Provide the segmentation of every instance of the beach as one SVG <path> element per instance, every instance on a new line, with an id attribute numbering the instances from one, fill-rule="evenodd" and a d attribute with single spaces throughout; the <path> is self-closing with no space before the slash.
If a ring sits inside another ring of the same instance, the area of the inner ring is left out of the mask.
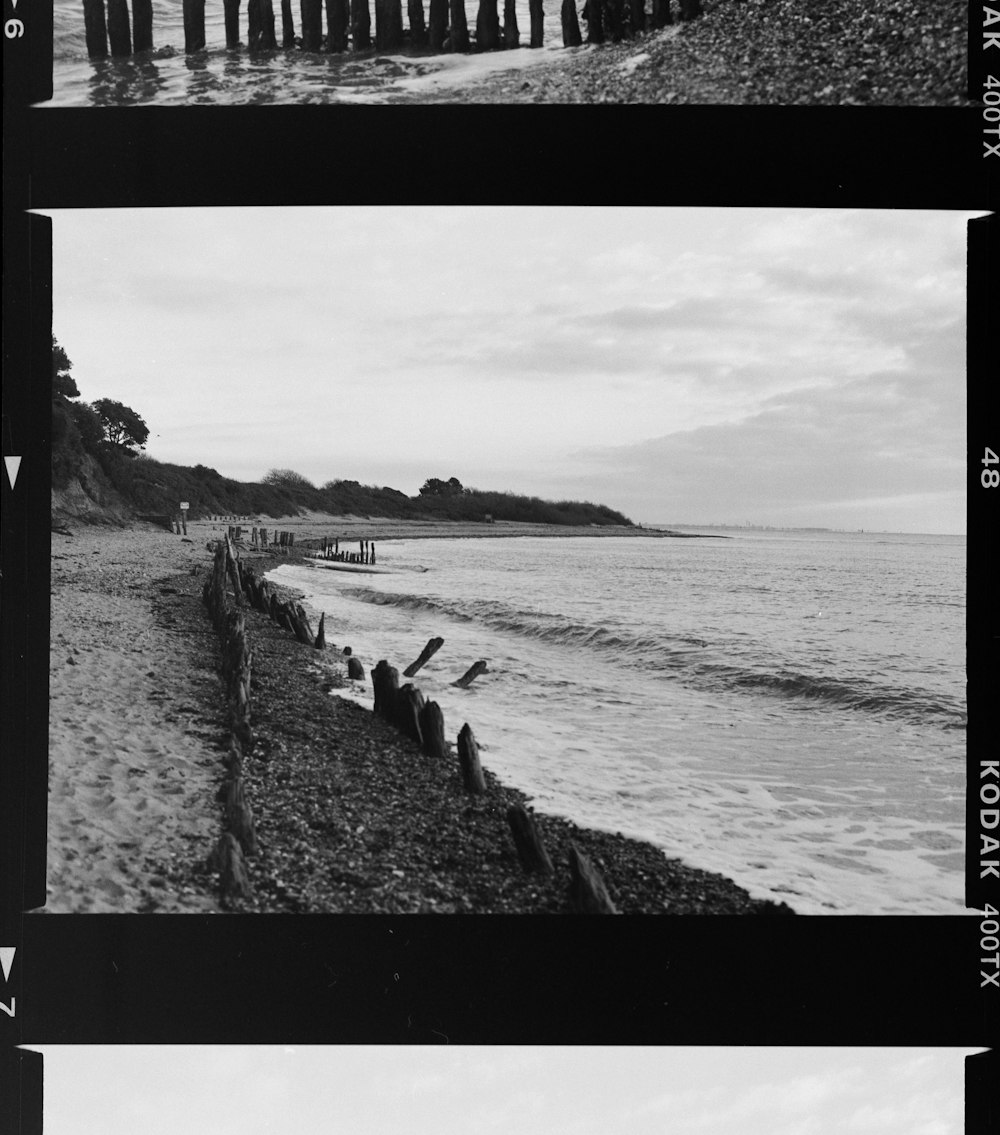
<path id="1" fill-rule="evenodd" d="M 529 803 L 514 785 L 503 785 L 486 769 L 487 791 L 477 798 L 464 794 L 456 762 L 431 762 L 416 745 L 357 705 L 328 695 L 343 679 L 345 645 L 366 659 L 363 643 L 340 643 L 335 626 L 326 626 L 327 651 L 314 651 L 256 611 L 247 611 L 247 633 L 253 656 L 252 719 L 255 743 L 243 769 L 247 798 L 254 815 L 261 850 L 248 860 L 253 897 L 225 906 L 208 859 L 223 829 L 217 793 L 223 780 L 227 733 L 219 648 L 200 596 L 213 556 L 207 545 L 225 529 L 218 522 L 190 522 L 186 538 L 151 526 L 99 527 L 72 522 L 52 535 L 48 884 L 50 912 L 210 912 L 234 909 L 264 912 L 519 913 L 566 912 L 571 841 L 598 869 L 621 913 L 774 913 L 788 908 L 755 900 L 728 879 L 669 858 L 649 843 L 580 827 L 550 814 L 535 817 L 556 870 L 550 877 L 523 873 L 505 818 L 509 806 Z M 299 546 L 309 538 L 379 539 L 466 535 L 513 536 L 522 526 L 422 524 L 313 515 L 267 521 L 268 528 L 294 532 Z M 260 572 L 282 561 L 246 550 L 242 558 Z M 453 737 L 462 723 L 447 722 L 446 736 Z"/>

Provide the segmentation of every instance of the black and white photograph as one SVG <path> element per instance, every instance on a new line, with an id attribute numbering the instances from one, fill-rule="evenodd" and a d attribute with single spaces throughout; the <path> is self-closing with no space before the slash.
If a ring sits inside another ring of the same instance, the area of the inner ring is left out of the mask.
<path id="1" fill-rule="evenodd" d="M 964 246 L 970 214 L 829 210 L 401 208 L 55 211 L 53 223 L 53 490 L 47 903 L 48 912 L 541 913 L 944 915 L 963 910 L 965 734 Z M 454 257 L 454 241 L 478 246 L 474 260 Z"/>
<path id="2" fill-rule="evenodd" d="M 971 1049 L 656 1047 L 649 1048 L 498 1046 L 457 1047 L 241 1046 L 46 1046 L 41 1049 L 46 1074 L 45 1117 L 47 1135 L 128 1135 L 138 1129 L 156 1135 L 195 1130 L 221 1135 L 272 1135 L 281 1131 L 312 1135 L 349 1128 L 384 1135 L 402 1130 L 487 1132 L 518 1130 L 528 1135 L 592 1135 L 611 1130 L 653 1135 L 667 1129 L 679 1135 L 719 1135 L 736 1130 L 752 1135 L 960 1135 L 963 1131 L 963 1064 Z"/>
<path id="3" fill-rule="evenodd" d="M 799 0 L 556 0 L 427 0 L 300 0 L 247 0 L 155 0 L 54 0 L 53 96 L 48 105 L 61 107 L 484 104 L 550 104 L 765 105 L 939 107 L 969 106 L 965 5 L 956 1 L 836 0 L 820 5 Z"/>

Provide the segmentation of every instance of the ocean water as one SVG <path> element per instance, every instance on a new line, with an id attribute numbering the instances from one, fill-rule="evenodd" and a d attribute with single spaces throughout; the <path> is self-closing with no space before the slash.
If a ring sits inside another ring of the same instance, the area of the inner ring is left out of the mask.
<path id="1" fill-rule="evenodd" d="M 723 872 L 757 896 L 785 901 L 799 913 L 956 914 L 963 911 L 965 743 L 965 540 L 961 537 L 744 531 L 727 538 L 539 538 L 386 541 L 377 545 L 378 562 L 393 574 L 361 575 L 283 564 L 270 577 L 296 590 L 315 612 L 326 611 L 327 641 L 351 646 L 367 669 L 384 657 L 402 672 L 431 637 L 441 635 L 445 644 L 413 681 L 441 706 L 451 741 L 466 721 L 475 732 L 485 766 L 532 797 L 536 808 L 592 826 L 646 839 L 695 866 Z M 465 691 L 449 685 L 479 658 L 490 668 Z M 372 688 L 368 679 L 346 695 L 370 707 Z"/>
<path id="2" fill-rule="evenodd" d="M 182 0 L 155 0 L 152 51 L 129 58 L 92 61 L 87 57 L 82 0 L 54 0 L 54 98 L 43 105 L 54 106 L 325 104 L 330 103 L 374 103 L 419 101 L 422 93 L 443 88 L 455 91 L 455 101 L 461 101 L 461 87 L 496 70 L 530 69 L 552 58 L 552 52 L 585 51 L 588 47 L 563 48 L 559 3 L 547 0 L 542 49 L 529 49 L 530 27 L 528 0 L 517 0 L 516 11 L 522 49 L 476 54 L 307 54 L 298 49 L 254 53 L 226 50 L 223 0 L 210 0 L 205 9 L 206 50 L 185 56 Z M 466 13 L 471 35 L 475 32 L 478 3 L 466 0 Z M 247 11 L 244 3 L 240 10 L 241 42 L 247 43 Z M 292 0 L 296 34 L 301 35 L 299 3 Z M 281 38 L 280 2 L 275 1 L 276 33 Z M 370 4 L 374 36 L 374 5 Z M 424 4 L 426 22 L 429 4 Z"/>

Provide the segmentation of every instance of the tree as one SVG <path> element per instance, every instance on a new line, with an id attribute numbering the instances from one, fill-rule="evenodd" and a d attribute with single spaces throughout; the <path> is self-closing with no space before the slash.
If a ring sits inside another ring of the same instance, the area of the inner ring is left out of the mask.
<path id="1" fill-rule="evenodd" d="M 429 478 L 419 490 L 419 495 L 446 496 L 454 496 L 459 495 L 464 491 L 461 483 L 454 476 L 446 482 L 438 478 Z"/>
<path id="2" fill-rule="evenodd" d="M 52 339 L 52 390 L 54 396 L 59 395 L 65 398 L 78 398 L 80 393 L 73 378 L 69 373 L 73 365 L 65 351 L 53 334 Z"/>
<path id="3" fill-rule="evenodd" d="M 270 486 L 289 488 L 300 488 L 304 487 L 314 489 L 315 487 L 305 476 L 291 469 L 270 469 L 262 479 L 262 483 Z"/>
<path id="4" fill-rule="evenodd" d="M 107 439 L 110 443 L 130 452 L 135 448 L 142 449 L 149 435 L 149 429 L 143 419 L 133 410 L 117 401 L 104 398 L 96 400 L 93 404 L 93 408 L 97 413 L 102 423 Z"/>

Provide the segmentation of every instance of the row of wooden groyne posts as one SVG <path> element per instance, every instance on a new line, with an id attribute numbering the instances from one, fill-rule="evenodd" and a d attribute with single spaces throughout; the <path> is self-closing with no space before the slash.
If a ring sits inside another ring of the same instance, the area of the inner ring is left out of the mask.
<path id="1" fill-rule="evenodd" d="M 216 542 L 213 563 L 201 595 L 220 640 L 228 722 L 228 740 L 224 762 L 226 773 L 216 797 L 223 807 L 223 831 L 209 858 L 210 869 L 217 872 L 223 903 L 250 898 L 251 886 L 246 861 L 260 850 L 252 808 L 246 794 L 244 766 L 254 747 L 251 706 L 252 651 L 248 640 L 246 611 L 252 607 L 291 632 L 300 643 L 314 649 L 326 649 L 324 613 L 314 634 L 302 605 L 281 599 L 266 579 L 258 578 L 252 567 L 243 564 L 229 536 Z M 452 756 L 446 740 L 443 714 L 437 702 L 427 699 L 411 681 L 401 685 L 399 671 L 383 659 L 371 671 L 374 696 L 373 714 L 413 741 L 429 760 L 448 761 Z M 569 908 L 582 913 L 618 913 L 602 879 L 587 857 L 572 844 L 569 859 Z M 551 875 L 556 871 L 533 817 L 523 806 L 508 807 L 505 818 L 523 870 L 528 874 Z M 464 792 L 478 796 L 487 790 L 474 732 L 466 722 L 457 736 L 457 752 Z M 443 644 L 444 639 L 432 638 L 402 676 L 412 678 Z M 452 685 L 464 688 L 488 668 L 480 659 Z M 352 653 L 347 658 L 349 679 L 364 680 L 364 668 Z"/>
<path id="2" fill-rule="evenodd" d="M 300 0 L 301 37 L 296 37 L 291 0 L 280 0 L 283 49 L 300 48 L 307 52 L 342 53 L 346 51 L 398 51 L 406 45 L 414 49 L 444 52 L 490 51 L 521 46 L 514 0 L 504 0 L 504 22 L 501 30 L 497 0 L 479 0 L 474 41 L 470 35 L 464 0 L 430 0 L 426 23 L 423 0 L 407 0 L 408 32 L 403 31 L 402 0 L 374 0 L 376 32 L 372 44 L 370 0 Z M 132 0 L 132 28 L 127 0 L 83 0 L 87 49 L 91 59 L 118 57 L 153 50 L 153 0 Z M 587 43 L 595 43 L 669 25 L 674 21 L 669 0 L 652 0 L 652 12 L 647 16 L 644 0 L 587 0 L 582 15 L 588 26 Z M 250 51 L 278 50 L 274 0 L 247 0 L 247 42 Z M 185 53 L 205 50 L 205 0 L 183 0 Z M 575 0 L 560 0 L 563 46 L 578 46 L 583 42 Z M 240 0 L 224 0 L 226 48 L 234 51 L 241 46 L 239 24 Z M 529 0 L 531 48 L 543 46 L 543 0 Z M 701 0 L 677 0 L 681 21 L 702 15 Z M 323 8 L 328 32 L 323 37 Z"/>

